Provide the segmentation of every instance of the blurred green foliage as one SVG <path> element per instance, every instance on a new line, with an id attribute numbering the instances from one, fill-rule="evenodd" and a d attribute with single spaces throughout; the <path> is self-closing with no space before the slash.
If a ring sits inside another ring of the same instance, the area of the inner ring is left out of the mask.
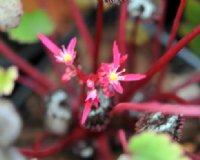
<path id="1" fill-rule="evenodd" d="M 169 135 L 165 134 L 157 134 L 153 132 L 144 132 L 144 133 L 134 136 L 129 140 L 128 146 L 128 150 L 132 155 L 132 157 L 130 157 L 130 160 L 190 160 L 182 154 L 184 154 L 184 153 L 181 148 L 181 146 L 177 143 L 173 142 Z"/>
<path id="2" fill-rule="evenodd" d="M 42 33 L 46 35 L 50 35 L 54 31 L 55 27 L 54 23 L 50 20 L 46 12 L 42 10 L 37 10 L 35 11 L 30 13 L 26 13 L 22 16 L 20 24 L 17 28 L 13 29 L 10 29 L 8 32 L 9 37 L 13 40 L 15 40 L 21 43 L 33 43 L 38 41 L 37 33 Z"/>
<path id="3" fill-rule="evenodd" d="M 186 4 L 183 17 L 184 18 L 182 23 L 181 24 L 179 28 L 179 35 L 183 37 L 184 36 L 188 34 L 194 27 L 200 24 L 200 1 L 198 0 L 187 0 L 186 3 Z M 194 53 L 200 56 L 200 38 L 198 35 L 189 45 L 189 46 Z"/>
<path id="4" fill-rule="evenodd" d="M 14 87 L 15 81 L 16 80 L 18 76 L 18 72 L 17 68 L 13 66 L 14 67 L 9 67 L 6 71 L 4 68 L 0 67 L 0 96 L 5 95 L 10 95 L 12 92 Z"/>

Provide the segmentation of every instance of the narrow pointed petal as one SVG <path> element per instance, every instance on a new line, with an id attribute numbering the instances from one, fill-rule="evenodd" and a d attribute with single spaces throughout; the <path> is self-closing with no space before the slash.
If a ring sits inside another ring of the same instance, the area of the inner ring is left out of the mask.
<path id="1" fill-rule="evenodd" d="M 106 72 L 109 72 L 110 68 L 110 66 L 108 64 L 104 63 L 102 63 L 101 68 L 103 70 Z"/>
<path id="2" fill-rule="evenodd" d="M 38 36 L 41 41 L 44 45 L 46 47 L 56 56 L 60 56 L 60 49 L 61 48 L 57 47 L 57 45 L 54 45 L 56 44 L 52 42 L 49 38 L 44 35 L 40 33 L 39 32 Z"/>
<path id="3" fill-rule="evenodd" d="M 112 85 L 115 90 L 116 91 L 121 94 L 123 93 L 123 89 L 120 83 L 113 83 Z"/>
<path id="4" fill-rule="evenodd" d="M 123 75 L 123 77 L 122 81 L 135 81 L 143 79 L 147 76 L 143 74 L 125 74 L 127 75 Z"/>
<path id="5" fill-rule="evenodd" d="M 87 96 L 86 101 L 90 100 L 88 99 L 95 100 L 97 97 L 97 91 L 95 89 L 91 91 L 89 91 Z"/>
<path id="6" fill-rule="evenodd" d="M 128 56 L 126 53 L 125 55 L 123 55 L 120 59 L 120 64 L 122 64 L 127 60 Z"/>
<path id="7" fill-rule="evenodd" d="M 114 41 L 113 48 L 113 60 L 114 66 L 115 68 L 119 67 L 120 61 L 120 55 L 118 47 L 116 43 L 116 41 Z"/>
<path id="8" fill-rule="evenodd" d="M 59 56 L 53 56 L 55 57 L 57 61 L 62 62 L 63 62 L 63 57 Z"/>
<path id="9" fill-rule="evenodd" d="M 85 104 L 83 111 L 82 119 L 81 120 L 81 121 L 82 126 L 84 124 L 91 109 L 91 102 L 89 101 L 88 100 Z"/>
<path id="10" fill-rule="evenodd" d="M 75 37 L 71 39 L 68 45 L 67 49 L 70 51 L 74 51 L 77 39 L 75 38 L 77 37 Z"/>

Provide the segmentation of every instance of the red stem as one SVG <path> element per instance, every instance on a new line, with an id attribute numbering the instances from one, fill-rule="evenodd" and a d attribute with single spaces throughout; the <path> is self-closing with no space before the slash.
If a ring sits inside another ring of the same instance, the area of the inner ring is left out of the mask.
<path id="1" fill-rule="evenodd" d="M 181 1 L 179 7 L 175 18 L 173 24 L 170 35 L 169 40 L 167 47 L 167 50 L 169 50 L 172 46 L 177 33 L 178 28 L 180 23 L 181 18 L 185 5 L 185 0 L 179 0 Z M 158 83 L 156 84 L 158 84 L 156 88 L 157 88 L 157 92 L 160 92 L 164 81 L 167 69 L 166 67 L 164 68 L 163 68 L 158 78 Z"/>
<path id="2" fill-rule="evenodd" d="M 10 60 L 13 63 L 29 76 L 39 83 L 44 86 L 48 93 L 52 91 L 54 88 L 54 84 L 52 83 L 44 76 L 35 68 L 29 64 L 29 63 L 24 60 L 19 56 L 6 44 L 1 40 L 0 41 L 0 53 Z"/>
<path id="3" fill-rule="evenodd" d="M 41 149 L 42 147 L 42 141 L 50 136 L 50 134 L 45 132 L 43 133 L 42 133 L 37 137 L 36 138 L 34 146 L 33 145 L 34 150 L 38 150 L 37 151 Z"/>
<path id="4" fill-rule="evenodd" d="M 93 61 L 94 65 L 93 69 L 95 73 L 96 72 L 98 68 L 99 53 L 100 45 L 102 37 L 103 23 L 103 0 L 98 0 L 98 6 L 96 18 L 96 23 L 95 38 L 94 54 Z"/>
<path id="5" fill-rule="evenodd" d="M 27 149 L 25 148 L 19 149 L 22 154 L 28 157 L 40 158 L 44 158 L 49 157 L 54 154 L 60 151 L 62 148 L 70 145 L 73 144 L 78 141 L 85 138 L 88 134 L 85 130 L 78 128 L 77 129 L 70 134 L 71 135 L 65 135 L 67 136 L 63 139 L 59 141 L 60 142 L 51 146 L 46 147 L 40 150 L 36 151 L 32 149 Z"/>
<path id="6" fill-rule="evenodd" d="M 98 154 L 100 158 L 99 160 L 113 160 L 113 156 L 111 151 L 110 150 L 108 141 L 108 137 L 105 135 L 100 135 L 102 136 L 98 137 L 97 142 L 97 146 Z"/>
<path id="7" fill-rule="evenodd" d="M 93 56 L 93 52 L 94 48 L 93 43 L 93 39 L 91 37 L 86 24 L 84 21 L 83 16 L 82 18 L 81 13 L 79 9 L 76 4 L 75 0 L 67 0 L 68 2 L 69 8 L 71 9 L 72 15 L 74 19 L 76 25 L 82 37 L 86 44 L 86 45 L 88 48 L 89 53 Z"/>
<path id="8" fill-rule="evenodd" d="M 120 10 L 119 21 L 118 38 L 119 49 L 121 53 L 125 53 L 126 51 L 125 39 L 126 33 L 126 23 L 127 13 L 127 9 L 128 1 L 123 2 L 120 6 Z"/>
<path id="9" fill-rule="evenodd" d="M 141 20 L 139 16 L 134 22 L 133 31 L 132 29 L 131 37 L 133 37 L 133 42 L 131 42 L 130 48 L 131 52 L 128 53 L 128 58 L 127 62 L 128 66 L 127 65 L 128 69 L 128 72 L 132 72 L 134 65 L 133 60 L 135 60 L 134 54 L 135 56 L 137 47 L 136 43 L 137 35 L 139 27 Z"/>
<path id="10" fill-rule="evenodd" d="M 152 56 L 153 62 L 158 58 L 161 50 L 160 41 L 161 33 L 162 33 L 165 20 L 166 13 L 167 9 L 167 0 L 163 0 L 163 4 L 162 8 L 163 6 L 162 10 L 162 14 L 159 19 L 159 24 L 157 26 L 157 31 L 155 37 L 155 39 L 153 45 Z"/>
<path id="11" fill-rule="evenodd" d="M 194 84 L 192 83 L 196 83 L 200 81 L 200 73 L 199 73 L 195 75 L 194 75 L 190 78 L 188 79 L 183 83 L 175 87 L 171 92 L 176 92 L 183 88 L 188 86 L 189 85 Z"/>
<path id="12" fill-rule="evenodd" d="M 160 59 L 156 61 L 152 67 L 146 72 L 146 78 L 143 80 L 136 82 L 135 81 L 135 85 L 126 91 L 126 92 L 122 98 L 124 99 L 121 99 L 126 101 L 130 99 L 134 93 L 136 91 L 143 86 L 158 72 L 169 63 L 170 60 L 183 48 L 198 35 L 200 34 L 200 25 L 194 29 L 186 36 L 179 41 L 175 46 L 171 48 L 167 51 L 163 55 Z"/>
<path id="13" fill-rule="evenodd" d="M 200 96 L 197 97 L 192 100 L 191 99 L 191 103 L 196 104 L 200 104 Z"/>
<path id="14" fill-rule="evenodd" d="M 22 84 L 29 88 L 39 95 L 42 96 L 44 96 L 48 94 L 48 93 L 44 87 L 42 85 L 35 83 L 36 82 L 27 77 L 21 76 L 19 77 L 18 77 L 17 81 Z"/>
<path id="15" fill-rule="evenodd" d="M 118 133 L 119 137 L 123 150 L 124 153 L 127 153 L 127 141 L 125 133 L 123 129 L 120 129 Z"/>
<path id="16" fill-rule="evenodd" d="M 188 105 L 170 104 L 165 104 L 157 103 L 153 102 L 155 103 L 121 103 L 114 107 L 113 112 L 111 113 L 115 114 L 119 113 L 123 111 L 130 110 L 144 112 L 148 112 L 152 113 L 157 112 L 163 112 L 161 113 L 166 114 L 170 115 L 173 114 L 178 115 L 182 115 L 185 117 L 200 117 L 200 106 L 198 105 Z"/>
<path id="17" fill-rule="evenodd" d="M 174 40 L 176 36 L 177 32 L 180 22 L 181 18 L 185 5 L 186 0 L 179 0 L 181 1 L 179 7 L 175 18 L 173 24 L 172 29 L 170 35 L 169 41 L 168 43 L 167 50 L 172 47 Z"/>
<path id="18" fill-rule="evenodd" d="M 186 100 L 172 93 L 160 93 L 153 98 L 153 99 L 157 99 L 162 100 L 162 99 L 173 100 L 179 103 L 184 104 L 189 104 L 191 103 Z"/>

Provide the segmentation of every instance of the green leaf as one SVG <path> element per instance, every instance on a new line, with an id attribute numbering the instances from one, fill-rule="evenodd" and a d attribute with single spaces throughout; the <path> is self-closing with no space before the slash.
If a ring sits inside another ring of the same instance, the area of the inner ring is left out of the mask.
<path id="1" fill-rule="evenodd" d="M 18 71 L 16 67 L 10 67 L 6 70 L 5 70 L 2 68 L 0 68 L 0 96 L 3 95 L 8 95 L 12 93 L 14 86 L 16 78 L 17 80 L 18 75 Z"/>
<path id="2" fill-rule="evenodd" d="M 143 133 L 138 135 L 131 138 L 128 145 L 128 149 L 133 156 L 129 158 L 131 159 L 129 160 L 189 160 L 187 157 L 183 156 L 183 152 L 181 149 L 180 145 L 177 143 L 173 142 L 169 136 L 164 134 L 158 134 L 151 132 L 145 132 Z"/>
<path id="3" fill-rule="evenodd" d="M 200 18 L 197 17 L 200 17 L 200 8 L 199 10 L 200 6 L 200 2 L 197 0 L 187 0 L 187 2 L 185 8 L 184 14 L 186 21 L 195 25 L 198 25 L 200 22 Z"/>
<path id="4" fill-rule="evenodd" d="M 26 13 L 22 16 L 20 25 L 15 29 L 12 29 L 8 30 L 8 34 L 10 38 L 19 42 L 24 43 L 34 43 L 34 42 L 38 41 L 37 33 L 42 33 L 46 35 L 50 35 L 54 30 L 54 24 L 49 18 L 46 12 L 42 10 L 38 10 L 31 13 Z"/>
<path id="5" fill-rule="evenodd" d="M 183 37 L 189 33 L 194 27 L 195 29 L 195 25 L 188 23 L 182 23 L 179 28 L 179 34 Z M 199 46 L 200 42 L 200 38 L 198 35 L 196 38 L 191 41 L 188 45 L 192 51 L 196 54 L 200 55 L 200 44 Z"/>

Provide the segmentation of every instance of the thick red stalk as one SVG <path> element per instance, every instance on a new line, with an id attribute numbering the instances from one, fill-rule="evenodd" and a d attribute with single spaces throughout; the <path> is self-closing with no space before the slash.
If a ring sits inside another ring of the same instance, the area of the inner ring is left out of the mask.
<path id="1" fill-rule="evenodd" d="M 200 73 L 196 74 L 191 77 L 181 84 L 175 87 L 174 88 L 171 92 L 176 92 L 183 88 L 188 86 L 189 85 L 194 84 L 192 83 L 196 83 L 200 81 Z"/>
<path id="2" fill-rule="evenodd" d="M 96 72 L 98 68 L 99 53 L 102 36 L 103 24 L 103 0 L 98 0 L 98 6 L 96 18 L 96 23 L 95 38 L 94 54 L 93 61 L 93 65 L 94 65 L 93 69 L 95 73 Z"/>
<path id="3" fill-rule="evenodd" d="M 143 80 L 137 82 L 136 81 L 134 86 L 129 88 L 125 93 L 122 100 L 125 101 L 129 100 L 133 95 L 135 91 L 136 91 L 143 86 L 157 73 L 164 67 L 168 64 L 171 59 L 185 46 L 197 36 L 200 34 L 200 26 L 197 26 L 196 28 L 192 30 L 189 34 L 180 40 L 175 46 L 171 48 L 163 54 L 163 56 L 155 62 L 153 66 L 146 72 L 146 78 Z"/>
<path id="4" fill-rule="evenodd" d="M 29 88 L 37 94 L 41 96 L 44 96 L 48 94 L 47 90 L 41 85 L 36 83 L 34 83 L 36 82 L 27 77 L 21 76 L 19 77 L 18 77 L 17 81 L 22 84 Z"/>
<path id="5" fill-rule="evenodd" d="M 167 50 L 169 50 L 172 46 L 177 33 L 181 18 L 185 5 L 185 0 L 179 0 L 181 1 L 179 7 L 175 18 L 173 24 L 170 35 L 169 40 L 167 47 Z M 158 78 L 157 92 L 160 92 L 165 78 L 166 72 L 167 71 L 166 67 L 164 68 L 163 68 Z"/>
<path id="6" fill-rule="evenodd" d="M 93 45 L 93 41 L 92 37 L 91 37 L 86 24 L 84 21 L 83 17 L 82 17 L 79 9 L 76 4 L 75 0 L 67 0 L 68 2 L 69 7 L 71 10 L 72 15 L 74 19 L 76 25 L 83 39 L 86 44 L 86 45 L 88 48 L 89 53 L 93 56 L 94 47 Z"/>
<path id="7" fill-rule="evenodd" d="M 191 99 L 191 103 L 196 104 L 200 104 L 200 96 L 197 97 L 192 100 Z"/>
<path id="8" fill-rule="evenodd" d="M 25 149 L 26 148 L 19 149 L 22 154 L 28 157 L 40 158 L 44 158 L 49 157 L 58 152 L 64 147 L 66 147 L 72 144 L 73 144 L 78 141 L 85 138 L 88 134 L 85 130 L 78 128 L 70 134 L 65 137 L 65 138 L 60 140 L 58 143 L 51 146 L 46 147 L 41 149 L 42 150 Z"/>
<path id="9" fill-rule="evenodd" d="M 38 150 L 42 149 L 42 141 L 50 136 L 50 134 L 46 132 L 43 132 L 45 133 L 41 133 L 38 137 L 37 136 L 33 147 L 35 149 L 33 150 Z"/>
<path id="10" fill-rule="evenodd" d="M 120 140 L 123 150 L 124 153 L 127 153 L 127 141 L 125 133 L 123 129 L 121 129 L 118 131 L 119 139 Z"/>
<path id="11" fill-rule="evenodd" d="M 138 111 L 143 112 L 148 112 L 152 113 L 157 112 L 161 112 L 164 114 L 170 115 L 173 114 L 178 115 L 182 115 L 185 117 L 200 117 L 200 105 L 188 105 L 170 104 L 165 104 L 153 102 L 151 103 L 121 103 L 114 107 L 113 112 L 111 113 L 115 114 L 128 110 Z"/>
<path id="12" fill-rule="evenodd" d="M 130 45 L 130 50 L 132 51 L 128 53 L 128 57 L 127 62 L 128 72 L 132 72 L 135 62 L 134 64 L 133 62 L 135 59 L 134 55 L 136 54 L 137 45 L 136 44 L 137 36 L 139 35 L 137 35 L 139 27 L 141 20 L 139 16 L 134 22 L 134 24 L 131 34 L 131 38 L 132 36 L 131 40 L 133 40 Z"/>
<path id="13" fill-rule="evenodd" d="M 157 29 L 155 37 L 153 44 L 152 54 L 152 58 L 153 62 L 158 58 L 161 50 L 160 40 L 161 34 L 162 33 L 165 20 L 166 13 L 167 9 L 167 0 L 163 0 L 162 13 L 159 19 L 159 24 L 157 25 Z"/>
<path id="14" fill-rule="evenodd" d="M 167 50 L 171 48 L 172 46 L 177 33 L 177 31 L 179 27 L 180 22 L 183 11 L 185 6 L 185 1 L 187 0 L 179 0 L 181 1 L 179 7 L 175 18 L 173 24 L 170 35 L 169 41 L 167 46 Z"/>
<path id="15" fill-rule="evenodd" d="M 100 157 L 99 160 L 113 160 L 114 158 L 111 151 L 110 150 L 108 140 L 108 136 L 107 138 L 106 134 L 101 135 L 99 138 L 98 136 L 97 143 L 98 157 Z"/>
<path id="16" fill-rule="evenodd" d="M 177 102 L 178 103 L 185 104 L 189 104 L 191 103 L 186 100 L 172 93 L 160 93 L 154 97 L 153 100 L 172 100 Z"/>
<path id="17" fill-rule="evenodd" d="M 120 6 L 120 11 L 119 20 L 118 37 L 118 41 L 119 49 L 121 53 L 125 53 L 126 51 L 126 46 L 125 42 L 126 34 L 126 23 L 127 13 L 127 9 L 128 1 L 123 2 Z"/>
<path id="18" fill-rule="evenodd" d="M 0 53 L 3 55 L 13 63 L 22 71 L 24 72 L 29 76 L 39 83 L 44 86 L 47 91 L 47 92 L 51 92 L 54 88 L 54 84 L 52 83 L 44 76 L 35 68 L 29 64 L 29 63 L 24 60 L 19 56 L 6 44 L 1 40 L 0 41 Z"/>

